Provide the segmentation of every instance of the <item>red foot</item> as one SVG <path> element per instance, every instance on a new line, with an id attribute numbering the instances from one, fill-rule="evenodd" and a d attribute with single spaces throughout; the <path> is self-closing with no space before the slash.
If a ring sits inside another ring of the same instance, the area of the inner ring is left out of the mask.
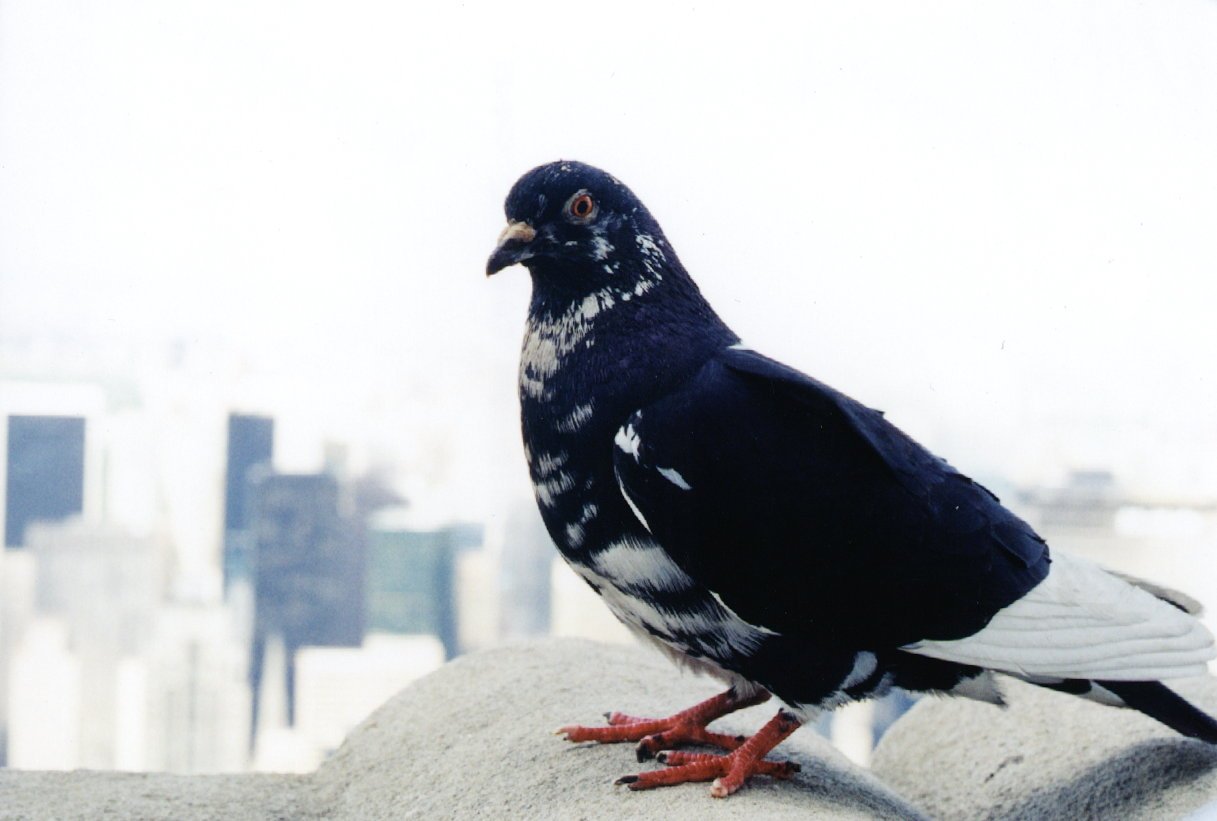
<path id="1" fill-rule="evenodd" d="M 636 748 L 638 760 L 643 761 L 652 757 L 660 751 L 684 744 L 705 744 L 732 751 L 745 742 L 745 737 L 710 732 L 705 728 L 709 723 L 733 711 L 761 703 L 769 698 L 769 693 L 762 692 L 745 698 L 737 697 L 734 688 L 667 718 L 657 719 L 638 718 L 615 712 L 606 715 L 609 727 L 564 726 L 555 732 L 574 742 L 593 741 L 604 743 L 631 741 L 639 742 Z"/>
<path id="2" fill-rule="evenodd" d="M 802 723 L 788 712 L 781 711 L 757 733 L 728 755 L 697 754 L 669 751 L 662 752 L 659 757 L 660 762 L 670 765 L 668 769 L 652 771 L 622 777 L 615 783 L 627 785 L 632 791 L 684 783 L 712 781 L 711 796 L 723 798 L 739 790 L 751 775 L 764 775 L 785 779 L 799 771 L 798 765 L 791 762 L 777 762 L 765 760 L 764 756 L 799 727 Z"/>

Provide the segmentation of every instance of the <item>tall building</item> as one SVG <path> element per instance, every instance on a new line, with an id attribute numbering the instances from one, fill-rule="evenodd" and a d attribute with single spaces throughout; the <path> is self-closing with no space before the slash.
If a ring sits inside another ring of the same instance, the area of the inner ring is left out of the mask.
<path id="1" fill-rule="evenodd" d="M 8 766 L 6 755 L 8 748 L 11 699 L 10 681 L 13 659 L 22 646 L 25 633 L 34 615 L 36 562 L 32 552 L 25 550 L 0 550 L 0 766 Z"/>
<path id="2" fill-rule="evenodd" d="M 268 417 L 230 412 L 228 419 L 225 479 L 223 583 L 226 593 L 234 580 L 253 578 L 253 539 L 250 530 L 252 520 L 251 485 L 258 471 L 269 472 L 273 456 L 274 432 L 274 420 Z"/>
<path id="3" fill-rule="evenodd" d="M 108 656 L 139 653 L 151 634 L 156 612 L 166 597 L 168 574 L 164 546 L 154 537 L 138 537 L 112 525 L 76 521 L 67 523 L 34 525 L 29 532 L 28 547 L 36 559 L 34 608 L 38 614 L 63 619 L 69 627 L 72 646 Z"/>
<path id="4" fill-rule="evenodd" d="M 248 686 L 248 648 L 235 639 L 242 626 L 234 624 L 232 612 L 215 602 L 203 604 L 168 604 L 158 612 L 152 644 L 141 657 L 129 659 L 120 679 L 119 693 L 144 690 L 146 694 L 126 734 L 142 738 L 143 760 L 131 757 L 135 767 L 120 768 L 160 770 L 183 773 L 236 772 L 247 768 L 252 695 Z"/>
<path id="5" fill-rule="evenodd" d="M 82 750 L 82 666 L 78 657 L 70 651 L 67 627 L 57 619 L 40 619 L 32 622 L 14 651 L 9 672 L 8 698 L 12 714 L 9 725 L 6 765 L 16 769 L 51 770 L 71 770 L 86 766 Z"/>
<path id="6" fill-rule="evenodd" d="M 452 525 L 424 523 L 399 510 L 391 510 L 374 517 L 369 538 L 366 606 L 368 630 L 396 634 L 430 634 L 439 638 L 449 659 L 459 653 L 455 579 L 456 554 L 468 531 Z"/>
<path id="7" fill-rule="evenodd" d="M 147 652 L 167 587 L 163 545 L 153 538 L 137 537 L 115 527 L 75 519 L 64 523 L 37 522 L 30 526 L 24 552 L 33 558 L 32 599 L 23 634 L 15 646 L 9 673 L 8 701 L 11 708 L 8 742 L 11 767 L 108 769 L 144 761 L 143 715 L 147 699 L 132 665 Z M 41 725 L 47 693 L 54 693 L 58 712 L 53 724 Z"/>
<path id="8" fill-rule="evenodd" d="M 270 636 L 281 637 L 287 658 L 288 722 L 294 719 L 294 656 L 301 646 L 360 646 L 364 632 L 364 559 L 358 524 L 340 514 L 338 482 L 328 474 L 269 474 L 254 479 L 251 524 L 254 543 L 254 633 L 251 680 L 255 695 L 260 687 L 262 655 Z M 258 706 L 255 702 L 253 720 L 256 726 Z"/>
<path id="9" fill-rule="evenodd" d="M 98 519 L 104 505 L 104 460 L 96 425 L 106 407 L 106 397 L 100 386 L 82 383 L 45 381 L 33 382 L 0 379 L 0 531 L 7 549 L 0 549 L 0 765 L 5 764 L 5 750 L 9 746 L 10 688 L 11 663 L 23 644 L 23 633 L 33 614 L 35 560 L 26 548 L 35 526 L 69 518 Z"/>
<path id="10" fill-rule="evenodd" d="M 84 511 L 85 417 L 74 416 L 9 415 L 7 419 L 7 454 L 5 470 L 5 511 L 4 530 L 5 546 L 11 548 L 24 547 L 28 525 L 39 521 L 58 521 Z"/>

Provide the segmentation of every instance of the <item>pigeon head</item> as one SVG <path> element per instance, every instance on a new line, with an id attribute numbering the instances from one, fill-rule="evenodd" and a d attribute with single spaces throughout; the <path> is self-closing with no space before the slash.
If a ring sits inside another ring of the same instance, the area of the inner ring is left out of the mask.
<path id="1" fill-rule="evenodd" d="M 684 277 L 684 273 L 657 223 L 633 193 L 613 176 L 592 166 L 572 161 L 560 161 L 540 166 L 526 173 L 512 188 L 504 204 L 508 222 L 487 264 L 487 276 L 516 263 L 523 264 L 533 275 L 534 287 L 574 297 L 607 287 L 624 292 L 648 289 L 669 274 Z"/>

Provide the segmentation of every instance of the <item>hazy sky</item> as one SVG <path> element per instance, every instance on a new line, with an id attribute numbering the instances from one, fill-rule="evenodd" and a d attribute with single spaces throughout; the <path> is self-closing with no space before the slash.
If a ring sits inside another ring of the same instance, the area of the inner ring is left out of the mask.
<path id="1" fill-rule="evenodd" d="M 501 199 L 528 167 L 563 156 L 598 164 L 619 176 L 648 203 L 694 277 L 744 338 L 875 406 L 964 469 L 1021 480 L 1051 478 L 1069 467 L 1115 467 L 1125 484 L 1151 492 L 1217 494 L 1217 9 L 1212 0 L 775 4 L 460 4 L 249 2 L 14 2 L 0 4 L 0 332 L 10 335 L 59 330 L 90 335 L 207 341 L 249 355 L 305 414 L 347 423 L 382 441 L 420 439 L 480 473 L 479 483 L 524 485 L 514 405 L 515 365 L 529 282 L 521 269 L 485 282 L 483 265 L 502 223 Z M 397 424 L 397 407 L 433 408 Z"/>

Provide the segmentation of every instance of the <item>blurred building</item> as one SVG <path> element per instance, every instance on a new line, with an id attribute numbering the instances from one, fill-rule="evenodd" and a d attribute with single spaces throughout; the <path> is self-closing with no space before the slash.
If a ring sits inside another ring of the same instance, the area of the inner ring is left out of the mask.
<path id="1" fill-rule="evenodd" d="M 251 486 L 257 470 L 269 472 L 273 457 L 274 437 L 274 421 L 270 417 L 230 412 L 228 418 L 225 475 L 223 577 L 223 585 L 226 593 L 235 580 L 253 578 L 254 548 L 251 526 L 252 520 Z"/>
<path id="2" fill-rule="evenodd" d="M 214 603 L 169 603 L 158 612 L 150 646 L 139 658 L 128 658 L 120 671 L 120 692 L 146 692 L 145 702 L 119 715 L 131 723 L 125 736 L 144 740 L 130 751 L 128 759 L 119 761 L 117 768 L 192 773 L 239 772 L 248 768 L 252 699 L 248 683 L 248 644 L 240 642 L 244 626 L 229 607 Z"/>
<path id="3" fill-rule="evenodd" d="M 186 605 L 167 602 L 169 549 L 156 538 L 135 536 L 119 528 L 72 520 L 63 524 L 32 524 L 23 553 L 32 558 L 32 573 L 22 573 L 30 589 L 25 627 L 12 655 L 7 701 L 11 716 L 8 765 L 21 768 L 166 770 L 186 773 L 238 771 L 245 768 L 248 749 L 249 703 L 245 655 L 228 611 L 216 603 Z"/>
<path id="4" fill-rule="evenodd" d="M 304 646 L 360 646 L 364 632 L 364 558 L 359 531 L 361 525 L 342 515 L 337 479 L 327 474 L 266 474 L 253 481 L 252 527 L 254 542 L 254 619 L 251 682 L 255 694 L 259 692 L 264 651 L 269 636 L 277 636 L 283 641 L 286 657 L 288 723 L 294 722 L 294 661 L 297 650 Z M 258 705 L 256 695 L 253 719 L 256 725 Z"/>
<path id="5" fill-rule="evenodd" d="M 282 639 L 275 633 L 264 638 L 260 677 L 255 699 L 258 706 L 252 741 L 251 765 L 255 771 L 304 773 L 315 770 L 322 757 L 290 723 L 288 713 L 288 675 L 286 655 Z"/>
<path id="6" fill-rule="evenodd" d="M 41 521 L 58 521 L 83 512 L 85 439 L 85 418 L 78 416 L 43 416 L 9 415 L 7 419 L 7 446 L 5 496 L 5 546 L 11 548 L 24 547 L 27 528 L 31 523 Z"/>
<path id="7" fill-rule="evenodd" d="M 447 523 L 425 521 L 412 511 L 391 508 L 373 517 L 369 533 L 367 589 L 367 630 L 393 634 L 414 634 L 433 635 L 439 639 L 449 659 L 459 653 L 456 576 L 458 551 L 473 541 L 469 529 Z"/>
<path id="8" fill-rule="evenodd" d="M 33 523 L 58 521 L 77 515 L 97 519 L 104 504 L 103 466 L 105 461 L 95 429 L 107 403 L 104 391 L 96 385 L 78 382 L 0 380 L 0 527 L 6 548 L 0 557 L 0 689 L 0 766 L 5 760 L 9 699 L 10 662 L 22 641 L 23 632 L 32 615 L 33 561 L 23 561 L 22 551 Z"/>
<path id="9" fill-rule="evenodd" d="M 73 520 L 62 524 L 36 524 L 29 530 L 27 548 L 35 557 L 35 610 L 39 615 L 60 618 L 67 624 L 72 645 L 100 652 L 126 654 L 135 652 L 146 644 L 153 628 L 154 617 L 166 595 L 168 571 L 165 565 L 166 548 L 152 537 L 136 537 L 118 527 Z"/>
<path id="10" fill-rule="evenodd" d="M 105 393 L 98 386 L 84 383 L 0 381 L 0 455 L 5 467 L 0 473 L 0 519 L 6 548 L 18 548 L 24 545 L 26 531 L 32 522 L 61 520 L 72 515 L 97 515 L 103 503 L 103 461 L 99 438 L 92 433 L 106 405 Z"/>
<path id="11" fill-rule="evenodd" d="M 140 656 L 147 647 L 166 588 L 165 548 L 153 539 L 135 537 L 121 529 L 73 519 L 63 523 L 36 523 L 27 528 L 25 548 L 34 558 L 31 624 L 14 652 L 10 677 L 10 767 L 45 767 L 57 762 L 65 768 L 113 769 L 117 766 L 120 747 L 131 740 L 120 741 L 124 728 L 119 726 L 120 701 L 131 694 L 119 688 L 122 661 Z M 48 760 L 38 746 L 45 742 L 45 731 L 29 718 L 40 715 L 28 701 L 46 697 L 34 684 L 44 678 L 49 692 L 60 692 L 64 699 L 59 706 L 70 725 L 62 749 Z"/>
<path id="12" fill-rule="evenodd" d="M 8 748 L 11 663 L 19 649 L 31 621 L 34 617 L 34 586 L 35 568 L 34 557 L 26 550 L 0 550 L 0 767 L 7 764 L 6 755 Z"/>
<path id="13" fill-rule="evenodd" d="M 83 767 L 85 757 L 82 750 L 83 710 L 84 706 L 82 664 L 70 650 L 67 626 L 60 619 L 36 619 L 27 625 L 20 642 L 14 647 L 9 669 L 7 696 L 10 719 L 7 746 L 7 766 L 22 769 L 51 770 L 71 770 Z"/>

